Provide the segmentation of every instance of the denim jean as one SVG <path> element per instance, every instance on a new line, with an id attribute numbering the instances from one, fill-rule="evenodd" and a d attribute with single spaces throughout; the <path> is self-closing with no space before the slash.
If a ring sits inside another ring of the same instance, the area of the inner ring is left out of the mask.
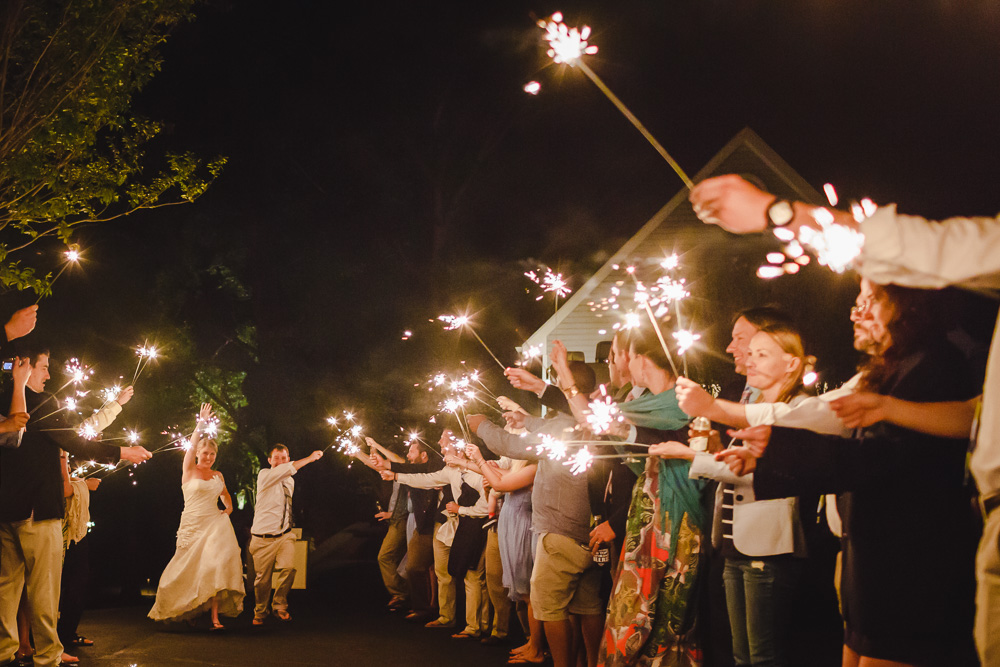
<path id="1" fill-rule="evenodd" d="M 781 557 L 774 559 L 727 559 L 723 575 L 728 611 L 732 633 L 734 661 L 737 666 L 780 667 L 788 664 L 787 640 L 790 608 L 801 566 L 799 560 L 789 557 Z"/>

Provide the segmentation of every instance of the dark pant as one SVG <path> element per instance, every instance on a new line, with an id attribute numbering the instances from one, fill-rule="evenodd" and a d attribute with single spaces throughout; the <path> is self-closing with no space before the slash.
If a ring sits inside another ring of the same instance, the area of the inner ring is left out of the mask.
<path id="1" fill-rule="evenodd" d="M 81 541 L 70 544 L 65 553 L 61 579 L 61 590 L 57 628 L 58 636 L 65 647 L 70 647 L 77 634 L 78 626 L 84 610 L 89 579 L 89 539 L 85 537 Z"/>
<path id="2" fill-rule="evenodd" d="M 801 566 L 798 560 L 789 556 L 758 559 L 727 559 L 724 572 L 726 599 L 732 633 L 735 665 L 759 667 L 779 667 L 788 664 L 787 635 L 789 612 Z"/>

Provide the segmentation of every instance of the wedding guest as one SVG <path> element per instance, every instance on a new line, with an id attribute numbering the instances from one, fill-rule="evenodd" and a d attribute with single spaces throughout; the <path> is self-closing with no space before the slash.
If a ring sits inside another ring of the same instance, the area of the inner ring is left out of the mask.
<path id="1" fill-rule="evenodd" d="M 65 511 L 64 492 L 60 467 L 60 449 L 88 459 L 112 463 L 122 459 L 139 464 L 152 455 L 140 446 L 121 448 L 111 445 L 82 440 L 62 413 L 47 417 L 44 428 L 29 428 L 24 432 L 20 446 L 13 448 L 0 448 L 0 656 L 14 657 L 19 645 L 16 618 L 22 590 L 27 589 L 35 648 L 35 665 L 58 665 L 64 651 L 56 630 L 62 566 L 62 520 Z M 25 349 L 27 357 L 15 360 L 10 414 L 28 413 L 52 398 L 43 392 L 49 377 L 49 354 L 47 349 Z M 12 417 L 0 424 L 0 428 L 25 419 Z"/>

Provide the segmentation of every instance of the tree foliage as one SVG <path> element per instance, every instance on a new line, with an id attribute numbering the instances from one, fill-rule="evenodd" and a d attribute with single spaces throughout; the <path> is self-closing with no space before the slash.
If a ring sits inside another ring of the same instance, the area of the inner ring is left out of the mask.
<path id="1" fill-rule="evenodd" d="M 48 293 L 51 280 L 15 259 L 16 253 L 43 238 L 55 238 L 67 243 L 76 225 L 112 221 L 140 210 L 191 202 L 203 194 L 225 163 L 224 157 L 206 161 L 189 152 L 150 154 L 150 144 L 163 128 L 162 123 L 137 116 L 131 109 L 133 97 L 162 67 L 159 49 L 175 26 L 192 18 L 193 0 L 6 0 L 0 4 L 0 246 L 0 285 Z"/>

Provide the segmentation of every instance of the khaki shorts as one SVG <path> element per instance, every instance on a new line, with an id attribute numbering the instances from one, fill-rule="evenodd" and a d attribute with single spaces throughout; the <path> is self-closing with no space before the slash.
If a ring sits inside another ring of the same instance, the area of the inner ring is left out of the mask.
<path id="1" fill-rule="evenodd" d="M 600 597 L 600 569 L 594 565 L 591 553 L 588 548 L 569 537 L 554 533 L 545 533 L 540 535 L 537 543 L 530 585 L 530 598 L 534 615 L 540 621 L 565 621 L 569 614 L 582 615 L 599 615 L 603 613 Z"/>

